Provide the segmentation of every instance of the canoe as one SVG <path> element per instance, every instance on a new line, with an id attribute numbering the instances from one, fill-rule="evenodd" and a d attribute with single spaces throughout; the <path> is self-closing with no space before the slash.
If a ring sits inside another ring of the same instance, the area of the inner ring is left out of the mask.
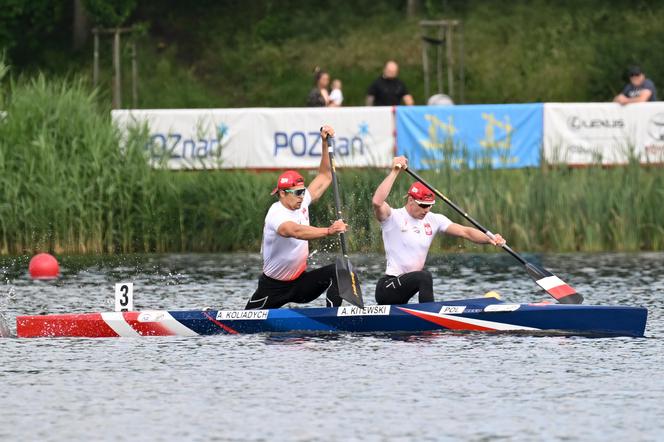
<path id="1" fill-rule="evenodd" d="M 362 309 L 351 306 L 332 308 L 291 308 L 256 310 L 198 310 L 182 311 L 148 310 L 121 312 L 82 313 L 21 316 L 16 317 L 17 336 L 21 338 L 46 337 L 89 337 L 193 336 L 202 335 L 260 333 L 333 333 L 348 332 L 369 333 L 392 332 L 416 333 L 440 330 L 523 333 L 532 334 L 556 334 L 594 336 L 621 336 L 640 337 L 644 335 L 648 310 L 641 307 L 539 303 L 519 304 L 506 303 L 494 298 L 478 298 L 452 301 L 398 305 L 370 305 Z"/>

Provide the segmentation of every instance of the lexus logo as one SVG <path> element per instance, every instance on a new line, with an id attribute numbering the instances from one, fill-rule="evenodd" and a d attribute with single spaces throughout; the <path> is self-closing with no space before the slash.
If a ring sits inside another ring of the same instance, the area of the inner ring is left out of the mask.
<path id="1" fill-rule="evenodd" d="M 648 132 L 651 137 L 658 141 L 664 141 L 664 113 L 659 113 L 651 118 L 648 124 Z"/>
<path id="2" fill-rule="evenodd" d="M 573 130 L 590 129 L 621 129 L 625 127 L 624 120 L 620 118 L 616 119 L 596 118 L 586 119 L 576 116 L 568 117 L 567 123 L 568 127 Z"/>

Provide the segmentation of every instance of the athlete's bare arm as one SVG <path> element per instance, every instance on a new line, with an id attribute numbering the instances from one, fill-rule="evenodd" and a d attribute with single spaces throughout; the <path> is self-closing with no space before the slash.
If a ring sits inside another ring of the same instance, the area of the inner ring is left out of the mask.
<path id="1" fill-rule="evenodd" d="M 385 200 L 386 200 L 397 177 L 401 170 L 407 168 L 407 159 L 402 156 L 400 157 L 395 157 L 392 162 L 392 166 L 390 172 L 376 190 L 372 199 L 372 204 L 375 216 L 378 221 L 381 222 L 388 218 L 391 213 L 391 208 Z"/>
<path id="2" fill-rule="evenodd" d="M 502 246 L 506 243 L 505 239 L 499 234 L 494 234 L 495 241 L 479 230 L 473 227 L 465 226 L 456 223 L 452 223 L 444 233 L 454 236 L 466 239 L 478 244 L 490 244 L 498 246 Z"/>
<path id="3" fill-rule="evenodd" d="M 333 128 L 325 124 L 321 129 L 322 146 L 321 161 L 319 167 L 318 175 L 314 178 L 308 187 L 309 192 L 312 198 L 312 202 L 317 201 L 327 189 L 332 182 L 332 178 L 330 162 L 328 151 L 327 135 L 333 137 L 335 133 Z"/>
<path id="4" fill-rule="evenodd" d="M 278 234 L 284 237 L 291 237 L 304 240 L 308 240 L 317 239 L 347 231 L 348 225 L 342 220 L 337 220 L 328 227 L 317 227 L 298 224 L 292 221 L 287 221 L 280 224 L 277 230 Z"/>

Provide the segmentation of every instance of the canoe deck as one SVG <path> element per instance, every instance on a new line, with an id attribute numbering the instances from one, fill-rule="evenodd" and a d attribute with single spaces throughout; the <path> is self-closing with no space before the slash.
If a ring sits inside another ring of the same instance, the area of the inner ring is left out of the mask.
<path id="1" fill-rule="evenodd" d="M 292 308 L 257 310 L 201 310 L 179 311 L 153 310 L 20 316 L 16 318 L 18 337 L 89 337 L 192 336 L 215 334 L 341 332 L 399 332 L 412 333 L 442 330 L 497 332 L 521 332 L 537 334 L 544 332 L 561 332 L 568 335 L 643 337 L 647 319 L 647 309 L 640 307 L 581 305 L 540 303 L 524 304 L 508 304 L 493 298 L 479 298 L 453 301 L 398 305 L 371 305 L 363 309 L 347 306 L 336 308 Z"/>

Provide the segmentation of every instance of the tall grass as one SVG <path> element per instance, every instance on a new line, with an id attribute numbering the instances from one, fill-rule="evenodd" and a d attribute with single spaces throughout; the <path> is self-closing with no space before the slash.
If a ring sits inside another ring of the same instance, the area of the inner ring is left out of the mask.
<path id="1" fill-rule="evenodd" d="M 260 173 L 233 171 L 177 172 L 150 169 L 145 156 L 146 130 L 130 134 L 124 150 L 119 149 L 120 134 L 111 122 L 108 109 L 99 107 L 96 94 L 78 79 L 48 80 L 42 75 L 30 80 L 9 80 L 3 94 L 6 116 L 0 124 L 0 254 L 21 254 L 47 249 L 59 253 L 86 253 L 259 250 L 264 216 L 273 199 L 269 194 L 279 172 Z M 516 249 L 538 251 L 663 250 L 664 244 L 664 168 L 645 168 L 634 162 L 622 167 L 607 169 L 598 166 L 585 169 L 554 168 L 505 170 L 454 168 L 443 162 L 438 170 L 422 172 L 423 176 L 471 215 L 492 230 L 503 234 Z M 380 228 L 373 218 L 370 202 L 373 191 L 385 176 L 386 170 L 339 170 L 344 212 L 350 224 L 349 240 L 352 251 L 382 251 Z M 331 189 L 312 209 L 312 223 L 326 226 L 334 217 Z M 410 179 L 405 175 L 398 179 L 388 201 L 394 207 L 401 206 Z M 481 247 L 445 237 L 435 243 L 434 250 L 465 248 L 479 251 Z M 457 222 L 466 223 L 440 201 L 435 208 Z M 333 237 L 315 246 L 337 250 Z M 309 182 L 312 172 L 304 174 Z"/>

